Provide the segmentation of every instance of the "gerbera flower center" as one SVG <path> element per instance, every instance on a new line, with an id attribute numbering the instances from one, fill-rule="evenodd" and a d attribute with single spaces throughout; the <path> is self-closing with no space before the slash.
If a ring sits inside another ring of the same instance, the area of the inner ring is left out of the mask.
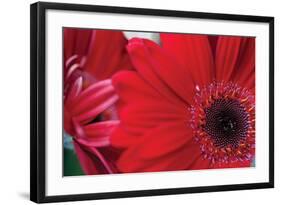
<path id="1" fill-rule="evenodd" d="M 205 111 L 205 125 L 206 126 L 202 127 L 205 132 L 213 138 L 214 144 L 218 147 L 224 147 L 230 144 L 236 147 L 241 139 L 245 139 L 249 125 L 248 119 L 249 117 L 244 107 L 240 104 L 238 100 L 230 99 L 225 99 L 221 98 L 223 99 L 218 99 L 213 102 L 210 107 L 205 108 L 204 113 Z"/>
<path id="2" fill-rule="evenodd" d="M 254 110 L 255 102 L 254 95 L 246 89 L 244 89 L 233 83 L 213 83 L 208 86 L 201 89 L 197 86 L 193 104 L 190 110 L 192 118 L 191 119 L 191 124 L 196 142 L 200 145 L 200 149 L 203 157 L 212 161 L 212 163 L 228 163 L 234 161 L 240 160 L 240 161 L 252 159 L 255 142 L 254 138 L 255 134 L 255 117 Z"/>

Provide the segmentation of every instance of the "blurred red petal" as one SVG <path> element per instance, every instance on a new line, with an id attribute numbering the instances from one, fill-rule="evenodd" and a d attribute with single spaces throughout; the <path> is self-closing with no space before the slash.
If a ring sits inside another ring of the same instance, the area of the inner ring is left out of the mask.
<path id="1" fill-rule="evenodd" d="M 151 159 L 145 159 L 141 158 L 134 146 L 130 146 L 130 148 L 124 151 L 117 162 L 118 167 L 120 171 L 125 172 L 144 172 L 167 171 L 171 171 L 186 170 L 199 156 L 199 151 L 198 147 L 193 145 L 193 143 L 191 147 L 189 142 L 183 148 L 175 150 L 175 151 L 167 155 L 163 155 L 162 157 L 158 157 Z"/>
<path id="2" fill-rule="evenodd" d="M 112 95 L 107 96 L 105 95 L 100 97 L 102 98 L 98 99 L 95 99 L 95 106 L 91 107 L 87 110 L 84 112 L 80 114 L 76 117 L 80 122 L 89 120 L 94 119 L 97 115 L 101 113 L 116 102 L 118 100 L 118 96 L 114 94 Z"/>
<path id="3" fill-rule="evenodd" d="M 185 121 L 187 117 L 188 113 L 186 106 L 177 106 L 161 96 L 158 92 L 144 81 L 136 72 L 132 71 L 124 71 L 120 72 L 113 77 L 113 84 L 116 89 L 116 91 L 119 95 L 120 99 L 117 105 L 119 111 L 118 113 L 120 118 L 122 122 L 122 128 L 126 129 L 126 132 L 133 135 L 138 135 L 144 132 L 148 128 L 154 127 L 159 125 L 159 123 L 177 120 Z"/>
<path id="4" fill-rule="evenodd" d="M 181 73 L 182 70 L 177 62 L 173 61 L 169 57 L 160 46 L 151 41 L 143 39 L 134 38 L 129 41 L 127 48 L 132 62 L 139 73 L 143 78 L 163 96 L 169 100 L 179 103 L 179 99 L 183 103 L 190 103 L 192 99 L 193 91 L 193 86 L 190 75 L 187 73 Z"/>
<path id="5" fill-rule="evenodd" d="M 234 73 L 232 79 L 240 85 L 247 88 L 251 89 L 254 88 L 255 84 L 255 38 L 253 37 L 247 37 L 249 38 L 244 37 L 242 43 L 238 59 L 237 58 L 236 68 Z"/>
<path id="6" fill-rule="evenodd" d="M 126 69 L 130 69 L 132 68 L 127 54 L 125 46 L 128 43 L 122 32 L 118 31 L 100 30 L 94 30 L 95 34 L 90 44 L 90 49 L 85 66 L 84 70 L 93 76 L 97 79 L 101 80 L 110 77 L 114 73 L 119 70 Z"/>
<path id="7" fill-rule="evenodd" d="M 86 151 L 82 149 L 82 148 L 77 142 L 73 141 L 74 147 L 81 166 L 85 174 L 97 174 L 98 172 L 98 171 L 95 165 L 92 160 L 92 158 L 88 155 Z"/>
<path id="8" fill-rule="evenodd" d="M 109 121 L 105 121 L 94 123 L 84 126 L 84 129 L 89 141 L 95 141 L 99 138 L 104 138 L 109 137 L 115 128 L 119 125 L 119 121 L 117 120 L 107 120 Z"/>
<path id="9" fill-rule="evenodd" d="M 179 62 L 183 69 L 177 68 L 173 70 L 179 70 L 179 74 L 176 76 L 181 76 L 192 75 L 193 82 L 201 86 L 205 86 L 209 84 L 214 78 L 214 65 L 212 52 L 209 41 L 207 35 L 182 34 L 170 34 L 162 33 L 161 36 L 163 47 L 169 54 Z M 189 82 L 189 84 L 191 80 L 187 80 L 184 82 Z"/>
<path id="10" fill-rule="evenodd" d="M 241 46 L 242 40 L 243 38 L 239 37 L 221 36 L 219 36 L 217 44 L 215 60 L 216 66 L 216 78 L 217 82 L 226 82 L 230 81 L 231 76 L 234 71 L 235 73 L 235 68 Z"/>
<path id="11" fill-rule="evenodd" d="M 183 121 L 174 121 L 172 122 L 160 123 L 158 127 L 150 130 L 143 135 L 141 141 L 135 146 L 135 150 L 138 154 L 140 158 L 145 159 L 151 159 L 163 156 L 168 154 L 172 154 L 172 152 L 180 148 L 185 149 L 184 146 L 191 140 L 193 140 L 192 130 L 187 127 Z"/>
<path id="12" fill-rule="evenodd" d="M 72 113 L 75 115 L 81 114 L 93 109 L 93 108 L 98 106 L 102 103 L 115 96 L 116 96 L 114 88 L 112 85 L 107 85 L 96 89 L 92 89 L 92 91 L 90 95 L 87 95 L 87 97 L 81 98 L 77 98 L 78 100 L 73 104 L 74 106 L 72 110 Z"/>
<path id="13" fill-rule="evenodd" d="M 70 89 L 70 90 L 67 96 L 66 95 L 65 104 L 66 107 L 70 105 L 68 104 L 71 104 L 75 98 L 79 95 L 82 89 L 82 77 L 79 77 L 74 83 Z"/>

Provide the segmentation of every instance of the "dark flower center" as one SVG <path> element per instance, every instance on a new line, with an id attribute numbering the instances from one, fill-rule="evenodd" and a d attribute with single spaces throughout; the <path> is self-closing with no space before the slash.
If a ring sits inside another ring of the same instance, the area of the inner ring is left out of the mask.
<path id="1" fill-rule="evenodd" d="M 205 115 L 206 121 L 204 131 L 210 135 L 214 140 L 215 145 L 219 147 L 224 147 L 229 144 L 234 145 L 232 146 L 237 146 L 240 140 L 245 138 L 246 136 L 249 125 L 248 124 L 248 115 L 244 107 L 242 107 L 240 103 L 236 100 L 230 99 L 229 100 L 223 99 L 218 99 L 213 102 L 211 106 L 205 109 Z"/>
<path id="2" fill-rule="evenodd" d="M 190 123 L 193 130 L 194 138 L 201 151 L 203 158 L 208 159 L 213 163 L 219 164 L 228 163 L 239 161 L 251 161 L 254 156 L 255 148 L 255 96 L 248 90 L 232 83 L 213 83 L 208 86 L 200 89 L 197 85 L 193 104 L 190 109 L 191 117 Z"/>

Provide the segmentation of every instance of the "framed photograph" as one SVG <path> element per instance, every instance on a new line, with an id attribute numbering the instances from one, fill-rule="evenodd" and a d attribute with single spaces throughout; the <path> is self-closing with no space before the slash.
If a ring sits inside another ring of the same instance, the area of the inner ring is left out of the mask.
<path id="1" fill-rule="evenodd" d="M 31 5 L 31 150 L 30 197 L 35 203 L 116 198 L 250 189 L 267 188 L 274 188 L 274 17 L 225 14 L 87 5 L 39 2 Z"/>

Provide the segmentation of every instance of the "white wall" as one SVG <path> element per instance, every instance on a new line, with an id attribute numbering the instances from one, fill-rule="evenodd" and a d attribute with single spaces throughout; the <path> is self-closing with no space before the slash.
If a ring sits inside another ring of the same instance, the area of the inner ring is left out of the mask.
<path id="1" fill-rule="evenodd" d="M 0 30 L 0 140 L 0 204 L 32 204 L 28 201 L 29 185 L 29 4 L 35 1 L 11 0 L 9 1 L 1 1 L 0 12 L 0 21 L 1 25 Z M 220 0 L 195 0 L 191 1 L 185 0 L 161 0 L 163 1 L 151 0 L 97 0 L 93 1 L 87 0 L 60 0 L 63 2 L 110 5 L 136 7 L 140 7 L 194 11 L 227 13 L 231 13 L 253 15 L 264 15 L 275 16 L 275 45 L 276 59 L 275 68 L 276 90 L 281 87 L 281 82 L 277 76 L 281 77 L 280 69 L 278 69 L 281 65 L 280 58 L 277 58 L 280 54 L 281 16 L 279 1 L 261 0 L 234 0 L 230 1 Z M 281 144 L 280 135 L 281 130 L 277 128 L 281 117 L 280 107 L 276 106 L 275 108 L 276 124 L 275 139 L 276 189 L 241 191 L 184 195 L 125 199 L 104 200 L 96 202 L 78 202 L 84 204 L 158 204 L 225 204 L 232 205 L 245 204 L 249 203 L 253 204 L 258 203 L 264 204 L 280 200 L 281 182 L 280 172 L 281 170 L 280 158 L 281 152 L 279 148 Z M 279 105 L 281 102 L 280 92 L 276 92 L 275 99 L 275 104 Z M 76 201 L 68 204 L 78 204 Z"/>

